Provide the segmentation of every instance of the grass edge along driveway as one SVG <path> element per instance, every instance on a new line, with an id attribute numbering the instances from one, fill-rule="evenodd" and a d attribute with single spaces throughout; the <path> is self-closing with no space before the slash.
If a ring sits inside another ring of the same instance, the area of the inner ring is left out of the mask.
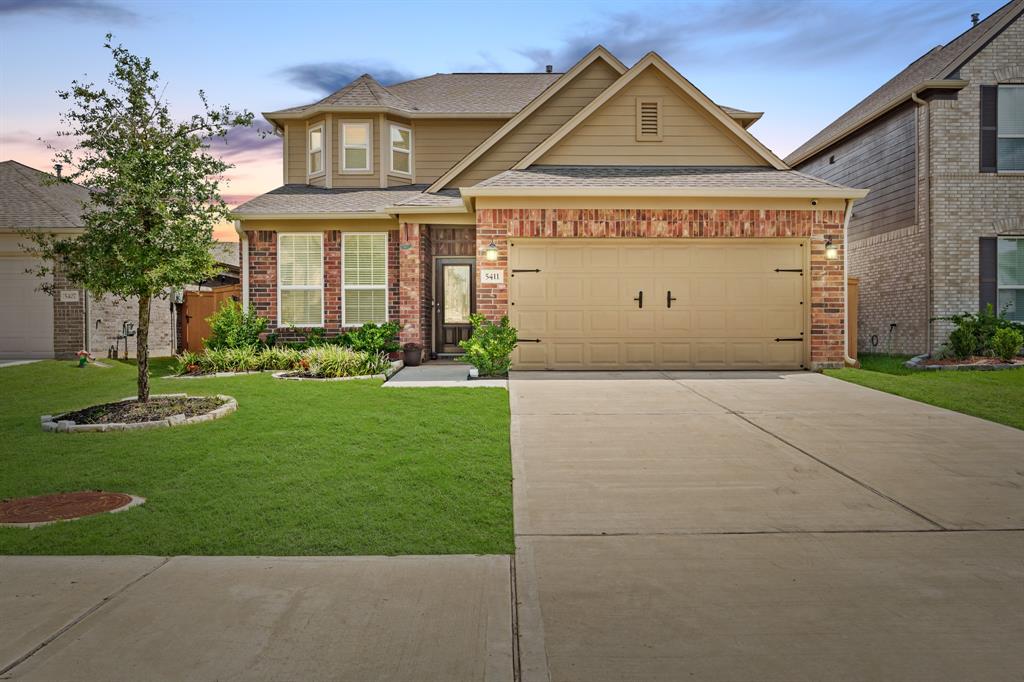
<path id="1" fill-rule="evenodd" d="M 491 554 L 513 552 L 508 397 L 502 388 L 380 390 L 380 380 L 340 382 L 291 382 L 272 379 L 268 374 L 212 379 L 154 379 L 153 393 L 228 394 L 238 399 L 238 412 L 210 423 L 147 431 L 69 434 L 43 433 L 38 417 L 134 394 L 134 365 L 106 360 L 112 367 L 78 369 L 72 362 L 47 361 L 0 369 L 0 498 L 94 489 L 129 492 L 148 498 L 145 505 L 121 513 L 100 515 L 34 529 L 0 528 L 0 554 L 304 555 Z M 165 375 L 168 362 L 155 362 L 154 377 Z"/>
<path id="2" fill-rule="evenodd" d="M 999 371 L 969 370 L 924 371 L 905 368 L 903 364 L 910 356 L 865 355 L 860 356 L 862 369 L 847 368 L 836 370 L 826 370 L 825 374 L 846 381 L 1024 430 L 1024 368 Z"/>

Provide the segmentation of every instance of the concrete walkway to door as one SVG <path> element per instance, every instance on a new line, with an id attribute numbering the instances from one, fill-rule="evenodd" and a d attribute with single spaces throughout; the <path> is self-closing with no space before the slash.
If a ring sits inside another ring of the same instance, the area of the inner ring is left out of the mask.
<path id="1" fill-rule="evenodd" d="M 513 373 L 510 384 L 517 549 L 516 567 L 521 666 L 523 680 L 717 679 L 734 680 L 898 679 L 905 680 L 1017 679 L 1024 662 L 1024 496 L 1024 432 L 814 374 L 655 372 L 647 373 Z"/>

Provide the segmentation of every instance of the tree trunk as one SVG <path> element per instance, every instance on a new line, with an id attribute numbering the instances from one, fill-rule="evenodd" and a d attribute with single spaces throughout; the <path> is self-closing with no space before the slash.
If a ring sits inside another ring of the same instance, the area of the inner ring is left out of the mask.
<path id="1" fill-rule="evenodd" d="M 138 384 L 137 401 L 142 402 L 147 402 L 150 394 L 148 370 L 148 338 L 150 319 L 151 295 L 139 296 L 138 307 L 137 347 Z"/>

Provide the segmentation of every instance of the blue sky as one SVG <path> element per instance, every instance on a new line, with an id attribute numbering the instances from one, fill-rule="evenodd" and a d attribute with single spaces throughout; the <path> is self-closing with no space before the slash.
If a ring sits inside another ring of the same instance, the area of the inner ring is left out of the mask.
<path id="1" fill-rule="evenodd" d="M 599 42 L 630 65 L 651 49 L 658 52 L 718 103 L 767 113 L 750 131 L 782 157 L 920 55 L 969 28 L 972 11 L 987 16 L 1003 3 L 999 0 L 911 0 L 884 2 L 873 0 L 723 0 L 719 2 L 380 2 L 136 2 L 68 0 L 0 0 L 0 160 L 14 158 L 38 167 L 49 167 L 51 155 L 36 138 L 53 138 L 62 104 L 54 92 L 76 77 L 102 81 L 110 69 L 109 54 L 101 47 L 107 31 L 132 51 L 152 58 L 168 85 L 167 96 L 178 113 L 187 113 L 197 104 L 196 91 L 203 87 L 212 102 L 260 112 L 310 102 L 365 71 L 386 82 L 447 71 L 539 71 L 548 63 L 561 71 Z M 237 165 L 225 194 L 236 200 L 280 185 L 280 145 L 244 136 L 231 141 L 226 157 Z"/>

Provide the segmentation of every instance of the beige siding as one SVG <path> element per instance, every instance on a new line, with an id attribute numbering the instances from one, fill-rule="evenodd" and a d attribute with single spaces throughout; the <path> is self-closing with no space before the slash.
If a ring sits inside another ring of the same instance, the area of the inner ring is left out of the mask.
<path id="1" fill-rule="evenodd" d="M 463 120 L 441 119 L 431 120 L 416 120 L 414 127 L 414 144 L 416 172 L 416 182 L 421 183 L 432 183 L 480 144 L 504 123 L 504 119 L 467 119 Z"/>
<path id="2" fill-rule="evenodd" d="M 571 82 L 489 150 L 479 159 L 456 177 L 449 187 L 463 187 L 470 186 L 510 168 L 607 88 L 619 77 L 618 73 L 600 58 L 584 70 Z"/>
<path id="3" fill-rule="evenodd" d="M 380 183 L 379 168 L 379 120 L 373 115 L 342 114 L 333 116 L 332 122 L 331 159 L 332 186 L 336 188 L 341 187 L 379 187 Z M 364 173 L 341 172 L 341 149 L 342 141 L 341 137 L 342 123 L 362 123 L 367 122 L 371 124 L 370 139 L 371 171 Z"/>
<path id="4" fill-rule="evenodd" d="M 287 161 L 286 160 L 287 175 L 285 179 L 285 184 L 305 184 L 306 180 L 305 138 L 306 132 L 306 122 L 297 122 L 286 124 L 286 137 L 287 149 L 285 150 Z"/>
<path id="5" fill-rule="evenodd" d="M 552 149 L 542 156 L 536 163 L 550 165 L 665 165 L 762 166 L 766 163 L 750 151 L 724 127 L 652 67 L 641 74 L 590 116 Z M 636 141 L 636 102 L 638 97 L 656 97 L 662 100 L 661 118 L 663 128 L 662 141 Z"/>

